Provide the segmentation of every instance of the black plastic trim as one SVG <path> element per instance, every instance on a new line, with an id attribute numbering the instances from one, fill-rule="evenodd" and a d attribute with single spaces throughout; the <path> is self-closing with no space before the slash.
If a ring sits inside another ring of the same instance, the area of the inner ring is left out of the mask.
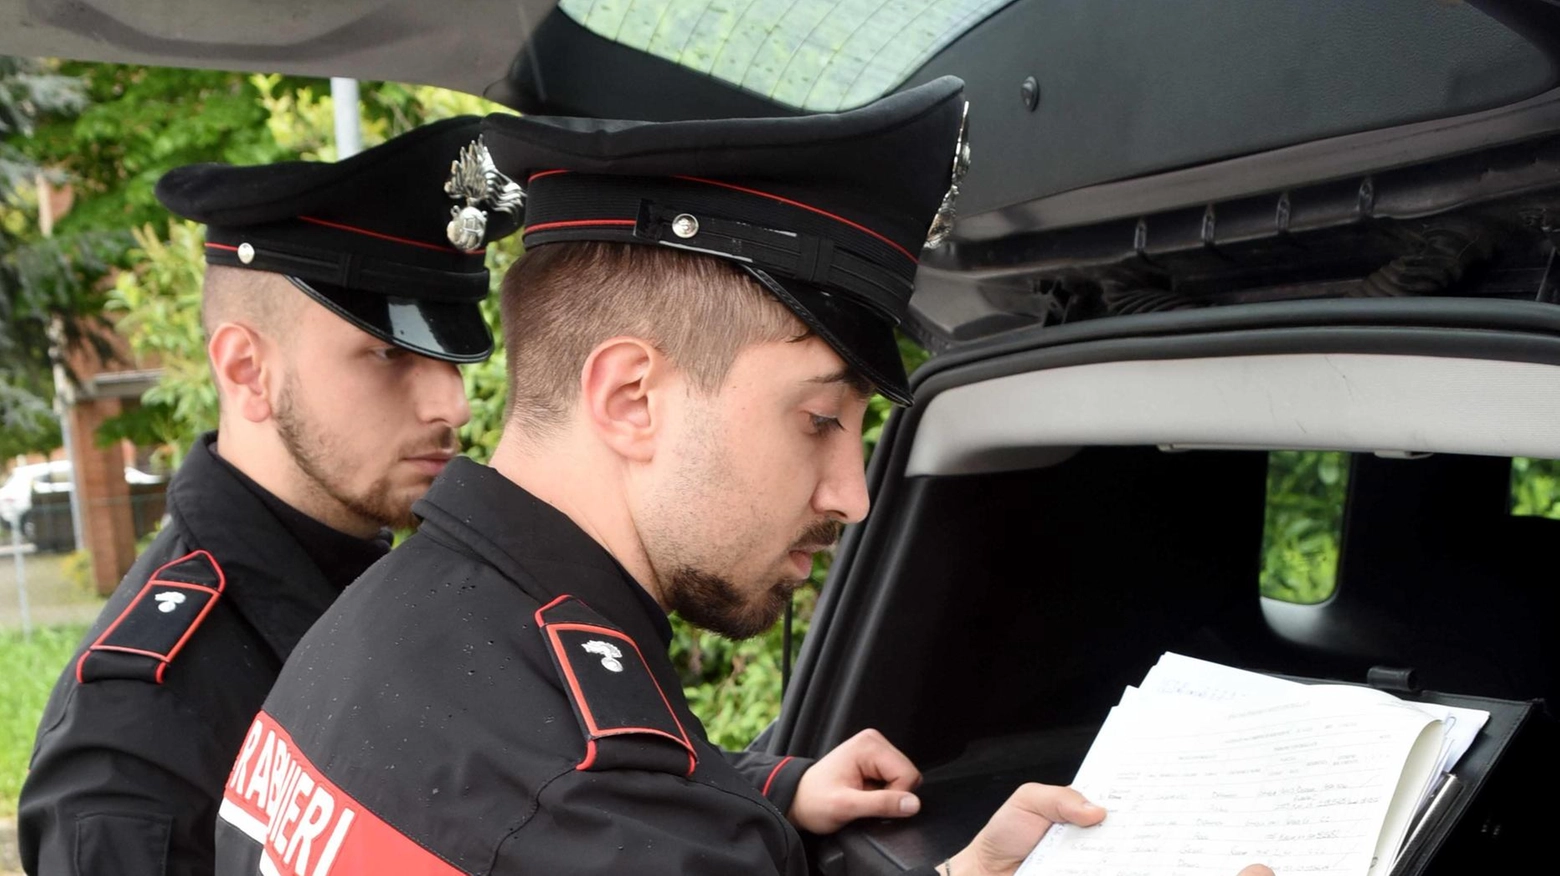
<path id="1" fill-rule="evenodd" d="M 862 655 L 856 644 L 882 624 L 884 613 L 894 608 L 883 592 L 864 583 L 851 584 L 858 561 L 872 580 L 892 577 L 897 530 L 918 513 L 917 479 L 903 476 L 916 427 L 930 400 L 943 391 L 1005 375 L 1107 361 L 1321 352 L 1422 355 L 1560 364 L 1560 310 L 1528 302 L 1438 301 L 1330 301 L 1248 305 L 1218 310 L 1156 314 L 1040 330 L 935 359 L 911 377 L 918 405 L 896 411 L 887 423 L 866 475 L 875 510 L 867 523 L 847 528 L 793 672 L 791 683 L 768 743 L 770 750 L 807 755 L 827 751 L 857 729 L 839 725 L 837 704 L 855 690 Z M 834 629 L 837 619 L 848 619 L 848 628 Z M 807 695 L 815 688 L 828 694 Z"/>

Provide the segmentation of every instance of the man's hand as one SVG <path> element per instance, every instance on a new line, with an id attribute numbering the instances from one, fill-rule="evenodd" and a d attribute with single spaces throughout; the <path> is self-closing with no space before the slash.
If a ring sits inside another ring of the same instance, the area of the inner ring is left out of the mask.
<path id="1" fill-rule="evenodd" d="M 967 847 L 948 860 L 945 866 L 955 876 L 1011 876 L 1050 827 L 1059 822 L 1088 827 L 1100 823 L 1106 816 L 1105 809 L 1091 803 L 1072 788 L 1030 783 L 1022 786 L 1001 806 Z M 1262 865 L 1251 865 L 1242 870 L 1237 876 L 1275 876 L 1270 869 Z"/>
<path id="2" fill-rule="evenodd" d="M 1091 803 L 1072 788 L 1029 783 L 1019 787 L 995 813 L 967 847 L 948 860 L 948 868 L 958 876 L 1011 876 L 1052 824 L 1063 823 L 1091 826 L 1105 819 L 1105 809 Z"/>
<path id="3" fill-rule="evenodd" d="M 834 749 L 810 767 L 801 777 L 787 817 L 797 828 L 817 834 L 833 833 L 851 821 L 865 817 L 906 817 L 919 811 L 920 801 L 911 791 L 921 782 L 921 775 L 911 761 L 876 730 L 867 728 Z"/>

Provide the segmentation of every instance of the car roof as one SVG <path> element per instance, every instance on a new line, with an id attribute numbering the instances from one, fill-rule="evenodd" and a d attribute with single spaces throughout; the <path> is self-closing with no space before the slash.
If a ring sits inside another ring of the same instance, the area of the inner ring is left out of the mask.
<path id="1" fill-rule="evenodd" d="M 630 4 L 574 0 L 470 0 L 453 16 L 444 5 L 405 0 L 291 0 L 260 6 L 228 0 L 104 0 L 67 4 L 0 0 L 0 53 L 427 83 L 479 94 L 525 112 L 645 119 L 771 115 L 844 109 L 948 73 L 964 78 L 971 103 L 972 166 L 959 194 L 952 242 L 926 254 L 905 332 L 935 351 L 1053 319 L 1047 288 L 1079 272 L 1099 286 L 1168 245 L 1192 252 L 1225 242 L 1282 237 L 1306 208 L 1302 194 L 1327 199 L 1326 211 L 1355 210 L 1341 220 L 1412 218 L 1483 195 L 1457 189 L 1427 209 L 1422 178 L 1388 191 L 1380 176 L 1560 133 L 1560 7 L 1546 0 L 1479 0 L 1467 3 L 1331 0 L 1230 5 L 1219 0 L 1183 0 L 1174 4 L 1102 0 L 1061 10 L 1047 0 L 946 0 L 908 5 L 862 0 L 761 0 L 735 5 L 708 0 L 639 0 Z"/>
<path id="2" fill-rule="evenodd" d="M 463 0 L 454 15 L 449 5 L 409 0 L 283 0 L 262 4 L 220 0 L 166 0 L 151 4 L 125 0 L 89 0 L 77 3 L 38 3 L 25 0 L 5 0 L 0 3 L 0 53 L 123 63 L 426 83 L 477 94 L 504 77 L 519 45 L 554 4 L 548 0 Z"/>

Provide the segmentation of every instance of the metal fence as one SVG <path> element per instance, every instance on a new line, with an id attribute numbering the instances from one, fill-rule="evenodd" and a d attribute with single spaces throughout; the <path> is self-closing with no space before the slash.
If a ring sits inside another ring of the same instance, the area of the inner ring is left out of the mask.
<path id="1" fill-rule="evenodd" d="M 76 541 L 70 508 L 70 493 L 65 491 L 43 494 L 34 494 L 32 507 L 23 534 L 41 552 L 66 552 L 74 550 Z M 137 539 L 156 529 L 165 511 L 166 484 L 131 484 L 129 498 L 116 500 L 128 503 L 134 532 Z"/>

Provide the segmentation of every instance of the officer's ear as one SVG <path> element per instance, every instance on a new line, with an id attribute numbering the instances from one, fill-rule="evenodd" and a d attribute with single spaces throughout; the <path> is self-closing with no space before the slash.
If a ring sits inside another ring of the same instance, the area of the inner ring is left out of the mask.
<path id="1" fill-rule="evenodd" d="M 640 338 L 617 337 L 599 343 L 587 358 L 581 371 L 580 398 L 584 420 L 599 439 L 619 455 L 632 461 L 645 462 L 652 458 L 669 378 L 673 375 L 670 364 L 655 346 Z"/>
<path id="2" fill-rule="evenodd" d="M 236 322 L 223 322 L 213 330 L 208 345 L 208 355 L 224 413 L 230 411 L 248 421 L 259 423 L 269 419 L 273 413 L 271 395 L 267 386 L 264 351 L 266 346 L 262 338 L 252 327 Z"/>

